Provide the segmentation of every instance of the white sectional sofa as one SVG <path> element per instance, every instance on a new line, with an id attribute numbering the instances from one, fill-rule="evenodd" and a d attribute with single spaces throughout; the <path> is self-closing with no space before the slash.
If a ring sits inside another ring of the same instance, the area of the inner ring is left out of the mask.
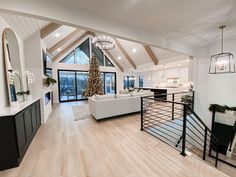
<path id="1" fill-rule="evenodd" d="M 89 106 L 89 110 L 93 117 L 97 120 L 122 115 L 131 113 L 140 112 L 141 110 L 141 97 L 144 96 L 150 96 L 154 94 L 153 92 L 147 91 L 143 91 L 139 93 L 120 94 L 114 95 L 97 95 L 89 98 L 88 101 Z"/>

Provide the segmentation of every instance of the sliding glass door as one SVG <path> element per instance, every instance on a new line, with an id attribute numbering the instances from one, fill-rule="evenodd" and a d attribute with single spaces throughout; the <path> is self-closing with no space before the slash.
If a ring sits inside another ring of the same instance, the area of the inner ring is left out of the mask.
<path id="1" fill-rule="evenodd" d="M 105 94 L 115 94 L 116 92 L 116 82 L 115 73 L 103 73 L 105 74 L 104 81 L 104 90 Z"/>
<path id="2" fill-rule="evenodd" d="M 135 84 L 135 76 L 124 76 L 124 89 L 134 88 Z"/>
<path id="3" fill-rule="evenodd" d="M 77 100 L 86 99 L 85 95 L 85 91 L 87 87 L 88 77 L 88 72 L 82 72 L 78 71 L 76 72 L 77 88 Z"/>
<path id="4" fill-rule="evenodd" d="M 59 91 L 60 101 L 69 101 L 76 100 L 76 76 L 74 71 L 60 71 L 58 72 L 59 78 Z"/>
<path id="5" fill-rule="evenodd" d="M 82 100 L 87 99 L 85 96 L 85 91 L 87 87 L 88 79 L 88 72 L 86 71 L 74 71 L 58 70 L 59 90 L 59 96 L 60 102 L 71 101 Z M 108 72 L 103 72 L 101 73 L 101 77 L 104 87 L 104 93 L 107 94 L 115 94 L 116 92 L 116 73 Z"/>

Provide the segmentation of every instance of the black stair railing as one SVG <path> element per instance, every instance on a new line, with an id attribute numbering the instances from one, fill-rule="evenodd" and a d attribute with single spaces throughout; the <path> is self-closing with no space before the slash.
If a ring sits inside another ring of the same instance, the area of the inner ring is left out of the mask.
<path id="1" fill-rule="evenodd" d="M 221 144 L 208 127 L 193 110 L 193 103 L 189 104 L 181 102 L 181 98 L 185 95 L 189 95 L 194 99 L 194 92 L 182 92 L 180 93 L 166 94 L 165 99 L 156 98 L 152 96 L 144 97 L 141 98 L 141 130 L 145 131 L 158 138 L 173 147 L 180 151 L 181 155 L 185 156 L 187 151 L 194 153 L 206 160 L 207 155 L 212 151 L 216 152 L 215 162 L 215 166 L 217 166 L 218 160 L 218 153 L 220 152 Z"/>
<path id="2" fill-rule="evenodd" d="M 236 132 L 236 120 L 235 122 L 232 130 L 232 134 L 231 138 L 229 151 L 232 151 L 232 145 L 233 145 Z"/>

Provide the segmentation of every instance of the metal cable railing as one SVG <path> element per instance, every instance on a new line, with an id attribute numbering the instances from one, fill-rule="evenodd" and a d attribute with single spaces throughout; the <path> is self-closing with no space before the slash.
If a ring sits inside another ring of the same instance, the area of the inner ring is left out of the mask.
<path id="1" fill-rule="evenodd" d="M 193 110 L 194 108 L 194 92 L 180 92 L 182 93 L 163 94 L 158 98 L 151 96 L 141 98 L 141 130 L 145 131 L 158 138 L 173 147 L 180 151 L 180 152 L 184 157 L 186 154 L 186 150 L 196 154 L 202 156 L 203 160 L 206 160 L 207 153 L 213 151 L 216 153 L 216 157 L 215 166 L 217 166 L 218 160 L 218 154 L 222 146 L 218 139 L 214 136 L 210 129 L 206 125 Z M 188 100 L 185 99 L 188 98 Z"/>

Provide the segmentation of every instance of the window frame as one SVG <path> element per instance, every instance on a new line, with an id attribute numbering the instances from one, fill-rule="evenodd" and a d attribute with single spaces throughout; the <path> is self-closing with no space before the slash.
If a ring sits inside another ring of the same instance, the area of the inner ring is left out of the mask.
<path id="1" fill-rule="evenodd" d="M 58 90 L 59 102 L 61 103 L 65 102 L 78 101 L 88 100 L 88 98 L 81 99 L 77 99 L 77 72 L 85 72 L 89 73 L 89 71 L 85 70 L 77 70 L 63 69 L 59 69 L 57 70 L 58 86 Z M 75 73 L 75 90 L 76 98 L 72 100 L 61 100 L 60 84 L 60 71 L 64 71 L 73 72 Z M 115 76 L 115 95 L 117 92 L 117 77 L 116 72 L 110 72 L 102 71 L 99 73 L 104 73 L 103 78 L 104 84 L 105 82 L 105 77 L 106 73 L 110 74 L 114 74 Z M 105 95 L 105 84 L 103 85 L 104 93 Z"/>

